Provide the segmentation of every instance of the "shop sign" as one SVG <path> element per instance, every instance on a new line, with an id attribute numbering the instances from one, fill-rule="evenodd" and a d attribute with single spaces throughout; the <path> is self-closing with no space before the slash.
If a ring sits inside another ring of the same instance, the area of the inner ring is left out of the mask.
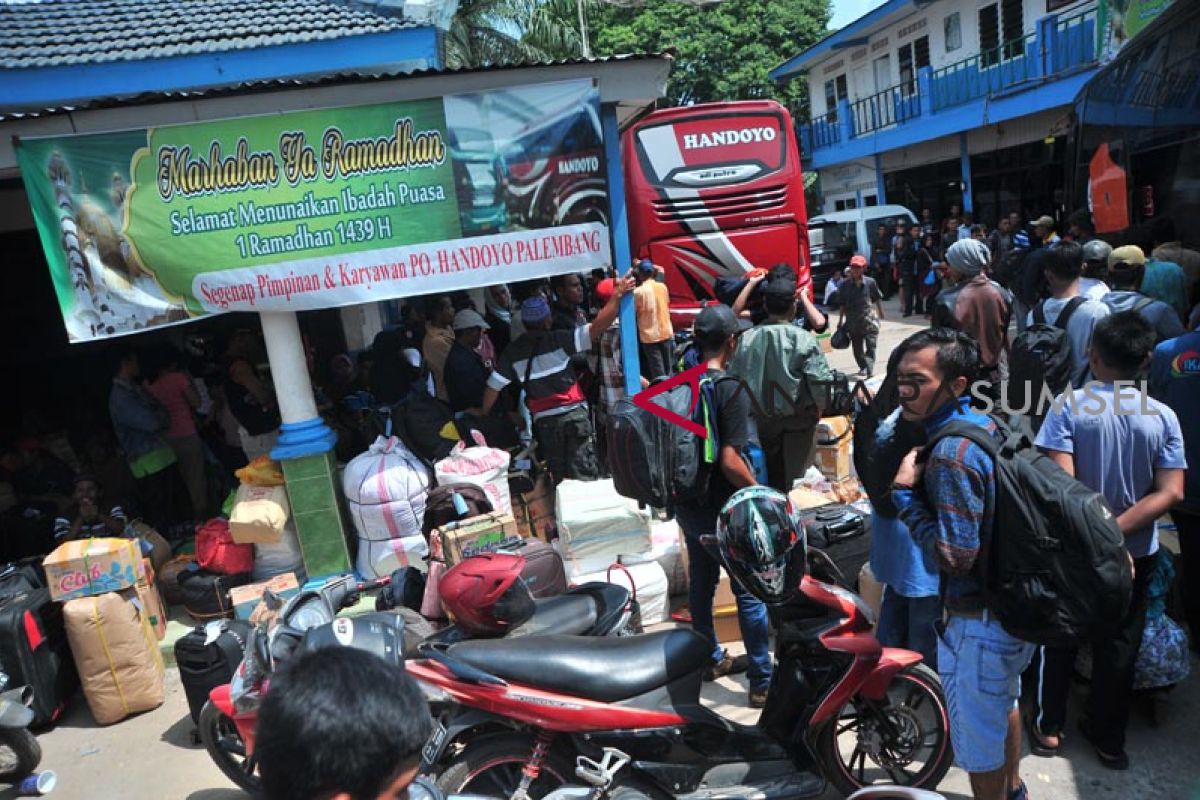
<path id="1" fill-rule="evenodd" d="M 1098 22 L 1097 26 L 1098 48 L 1102 61 L 1111 60 L 1128 41 L 1148 25 L 1171 4 L 1171 0 L 1099 0 L 1097 8 Z"/>
<path id="2" fill-rule="evenodd" d="M 452 290 L 611 266 L 607 198 L 598 92 L 589 79 L 378 105 L 317 110 L 106 134 L 20 140 L 18 159 L 71 341 L 105 338 L 229 311 L 287 311 L 315 309 Z"/>

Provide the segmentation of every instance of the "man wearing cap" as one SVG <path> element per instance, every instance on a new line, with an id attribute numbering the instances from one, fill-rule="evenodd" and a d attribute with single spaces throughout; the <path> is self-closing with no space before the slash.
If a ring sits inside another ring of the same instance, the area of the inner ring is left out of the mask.
<path id="1" fill-rule="evenodd" d="M 861 254 L 851 257 L 848 278 L 839 286 L 838 295 L 840 306 L 839 328 L 844 326 L 851 341 L 854 357 L 859 370 L 855 377 L 868 378 L 873 374 L 880 321 L 884 319 L 881 292 L 874 279 L 863 274 L 868 264 Z"/>
<path id="2" fill-rule="evenodd" d="M 741 453 L 752 437 L 750 425 L 751 405 L 749 397 L 737 381 L 720 380 L 731 360 L 744 344 L 738 342 L 742 324 L 730 307 L 715 303 L 701 310 L 694 324 L 695 341 L 707 366 L 706 376 L 714 381 L 712 413 L 720 446 L 717 469 L 713 470 L 706 499 L 675 509 L 688 551 L 689 605 L 693 629 L 707 639 L 712 650 L 712 662 L 703 674 L 704 680 L 711 681 L 740 670 L 740 661 L 745 661 L 749 686 L 749 705 L 754 708 L 764 707 L 771 678 L 772 663 L 769 651 L 769 625 L 766 607 L 735 582 L 731 584 L 737 605 L 740 629 L 747 653 L 745 658 L 734 659 L 716 640 L 713 619 L 713 601 L 720 577 L 720 563 L 705 537 L 715 537 L 720 509 L 738 489 L 756 484 L 755 475 Z M 785 326 L 812 337 L 792 323 Z"/>
<path id="3" fill-rule="evenodd" d="M 462 309 L 455 313 L 452 325 L 455 340 L 446 359 L 444 374 L 448 401 L 453 411 L 460 412 L 480 406 L 491 370 L 477 350 L 484 334 L 490 327 L 481 315 L 471 309 Z"/>
<path id="4" fill-rule="evenodd" d="M 729 374 L 742 380 L 755 400 L 754 414 L 767 465 L 768 483 L 779 491 L 789 492 L 795 480 L 803 475 L 813 461 L 815 429 L 827 400 L 827 393 L 832 384 L 832 372 L 814 335 L 796 324 L 796 285 L 794 281 L 776 278 L 765 283 L 764 301 L 768 317 L 762 324 L 746 332 L 728 368 Z"/>
<path id="5" fill-rule="evenodd" d="M 1127 245 L 1111 251 L 1108 260 L 1108 274 L 1112 289 L 1101 301 L 1115 314 L 1124 311 L 1135 311 L 1154 328 L 1156 335 L 1156 344 L 1182 335 L 1185 331 L 1179 316 L 1174 309 L 1165 303 L 1142 294 L 1140 288 L 1143 280 L 1146 258 L 1139 246 Z"/>
<path id="6" fill-rule="evenodd" d="M 1048 247 L 1062 240 L 1055 231 L 1055 222 L 1053 218 L 1048 215 L 1043 215 L 1037 219 L 1033 220 L 1030 224 L 1033 230 L 1036 242 L 1035 246 L 1044 247 Z"/>
<path id="7" fill-rule="evenodd" d="M 633 289 L 632 277 L 617 280 L 612 295 L 591 323 L 568 330 L 551 330 L 552 316 L 549 304 L 542 295 L 534 295 L 522 303 L 520 316 L 527 331 L 511 343 L 489 377 L 483 398 L 482 414 L 489 414 L 503 389 L 517 382 L 525 392 L 540 456 L 546 460 L 556 483 L 566 479 L 597 480 L 599 473 L 594 433 L 585 397 L 571 359 L 573 355 L 590 353 L 593 343 L 617 319 L 620 298 Z"/>
<path id="8" fill-rule="evenodd" d="M 660 279 L 665 272 L 648 259 L 643 259 L 637 265 L 634 276 L 637 284 L 634 294 L 641 358 L 642 376 L 652 381 L 656 379 L 670 376 L 673 351 L 674 333 L 670 315 L 670 298 L 666 285 Z"/>
<path id="9" fill-rule="evenodd" d="M 983 242 L 973 239 L 966 239 L 953 244 L 946 252 L 948 272 L 954 285 L 936 296 L 931 326 L 953 328 L 967 334 L 978 343 L 980 351 L 980 377 L 998 387 L 1007 374 L 1008 329 L 1012 308 L 1012 293 L 989 279 L 985 271 L 991 260 L 991 253 Z"/>
<path id="10" fill-rule="evenodd" d="M 1108 261 L 1113 248 L 1105 241 L 1098 239 L 1091 239 L 1083 245 L 1084 268 L 1083 275 L 1080 280 L 1080 289 L 1081 295 L 1089 299 L 1102 300 L 1111 290 L 1106 281 L 1108 273 Z"/>

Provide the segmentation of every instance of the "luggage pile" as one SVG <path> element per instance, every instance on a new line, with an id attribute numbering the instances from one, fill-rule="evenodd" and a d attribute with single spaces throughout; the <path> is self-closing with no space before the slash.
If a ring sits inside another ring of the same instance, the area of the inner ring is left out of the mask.
<path id="1" fill-rule="evenodd" d="M 43 560 L 47 588 L 34 590 L 33 595 L 62 603 L 45 603 L 58 609 L 43 612 L 47 639 L 31 649 L 36 653 L 44 644 L 48 676 L 32 682 L 27 674 L 16 678 L 34 684 L 35 704 L 43 709 L 42 721 L 50 721 L 74 687 L 63 679 L 61 632 L 64 628 L 74 666 L 93 717 L 101 725 L 113 724 L 132 714 L 157 708 L 164 700 L 164 665 L 157 643 L 166 634 L 166 619 L 151 559 L 143 557 L 139 539 L 103 538 L 63 543 Z M 53 688 L 47 684 L 57 672 L 58 680 Z"/>

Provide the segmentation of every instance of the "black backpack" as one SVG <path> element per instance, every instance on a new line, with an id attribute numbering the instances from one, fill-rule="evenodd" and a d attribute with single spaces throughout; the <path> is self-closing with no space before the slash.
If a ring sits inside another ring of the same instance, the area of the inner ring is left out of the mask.
<path id="1" fill-rule="evenodd" d="M 994 420 L 1005 437 L 1001 442 L 982 427 L 965 421 L 952 421 L 933 437 L 922 455 L 931 453 L 937 442 L 949 436 L 964 437 L 987 452 L 995 462 L 996 497 L 992 536 L 980 553 L 973 573 L 982 578 L 984 599 L 988 609 L 1010 635 L 1028 642 L 1050 646 L 1071 646 L 1107 635 L 1122 621 L 1132 601 L 1133 577 L 1123 536 L 1105 499 L 1068 475 L 1034 446 L 1026 433 L 1012 431 L 1001 420 Z"/>
<path id="2" fill-rule="evenodd" d="M 1044 413 L 1041 401 L 1048 394 L 1056 397 L 1072 385 L 1073 346 L 1067 331 L 1067 323 L 1072 315 L 1086 300 L 1078 295 L 1066 304 L 1053 325 L 1047 324 L 1044 312 L 1044 302 L 1037 305 L 1033 310 L 1034 323 L 1015 338 L 1010 351 L 1007 405 L 1011 408 L 1028 408 L 1030 417 L 1040 418 Z"/>
<path id="3" fill-rule="evenodd" d="M 719 450 L 716 434 L 714 381 L 706 378 L 700 381 L 701 397 L 693 403 L 692 386 L 683 383 L 655 396 L 654 403 L 682 418 L 704 425 L 710 434 L 704 439 L 688 430 L 636 405 L 631 397 L 622 398 L 608 416 L 606 426 L 609 459 L 615 489 L 619 494 L 655 508 L 667 509 L 703 498 L 707 493 L 710 477 L 717 464 L 716 454 Z"/>

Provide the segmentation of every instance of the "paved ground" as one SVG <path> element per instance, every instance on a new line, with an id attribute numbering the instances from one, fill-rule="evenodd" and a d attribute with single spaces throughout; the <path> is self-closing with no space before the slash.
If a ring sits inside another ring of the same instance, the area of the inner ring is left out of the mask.
<path id="1" fill-rule="evenodd" d="M 176 671 L 168 670 L 166 702 L 158 709 L 107 728 L 96 728 L 80 696 L 55 729 L 39 736 L 44 752 L 42 767 L 59 773 L 59 786 L 53 796 L 66 800 L 234 800 L 245 796 L 232 788 L 200 748 L 191 744 L 191 722 Z M 1152 728 L 1142 715 L 1134 715 L 1128 748 L 1133 767 L 1126 773 L 1114 773 L 1101 767 L 1077 735 L 1068 738 L 1064 757 L 1047 760 L 1026 755 L 1021 770 L 1035 800 L 1200 800 L 1200 676 L 1200 662 L 1193 658 L 1193 675 L 1170 696 L 1170 716 L 1161 728 Z M 706 688 L 705 699 L 732 719 L 752 723 L 756 713 L 745 708 L 745 686 L 736 679 L 727 678 Z M 892 347 L 924 322 L 916 317 L 913 326 L 901 319 L 893 301 L 887 311 L 897 320 L 885 322 L 881 333 L 878 360 L 881 370 Z M 955 768 L 940 789 L 953 800 L 970 797 L 965 775 Z M 856 370 L 848 350 L 831 354 L 833 367 L 851 372 Z M 172 624 L 168 642 L 185 631 L 186 618 Z M 0 790 L 0 800 L 15 796 L 11 789 Z"/>

